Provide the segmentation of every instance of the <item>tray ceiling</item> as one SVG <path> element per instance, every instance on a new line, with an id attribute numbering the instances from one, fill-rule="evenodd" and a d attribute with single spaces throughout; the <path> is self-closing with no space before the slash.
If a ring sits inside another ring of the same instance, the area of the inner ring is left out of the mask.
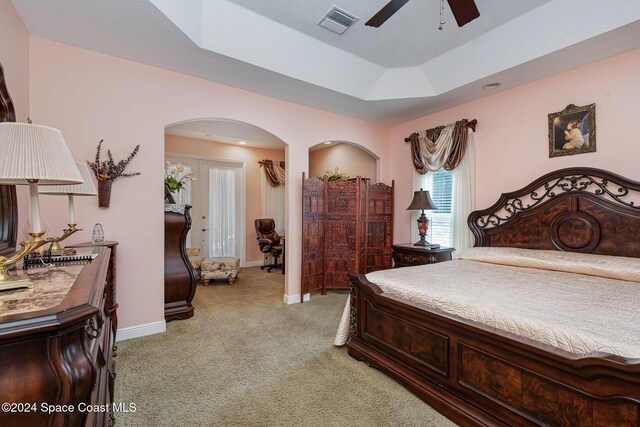
<path id="1" fill-rule="evenodd" d="M 176 1 L 172 0 L 93 1 L 69 0 L 44 1 L 12 0 L 31 35 L 129 59 L 274 97 L 386 125 L 392 125 L 494 93 L 481 89 L 486 83 L 501 82 L 499 91 L 626 51 L 640 47 L 640 2 L 633 0 L 611 2 L 575 0 L 525 0 L 513 1 L 475 0 L 481 16 L 462 28 L 458 28 L 445 1 L 445 27 L 438 31 L 440 1 L 436 0 L 411 0 L 378 30 L 363 25 L 387 0 L 299 0 L 295 1 L 223 0 Z M 334 4 L 361 19 L 341 35 L 330 32 L 316 24 Z"/>

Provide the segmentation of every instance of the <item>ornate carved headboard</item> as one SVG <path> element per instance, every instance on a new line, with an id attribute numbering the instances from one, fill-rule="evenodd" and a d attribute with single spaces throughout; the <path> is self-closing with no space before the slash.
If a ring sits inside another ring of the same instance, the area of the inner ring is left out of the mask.
<path id="1" fill-rule="evenodd" d="M 603 170 L 592 168 L 567 168 L 546 174 L 529 185 L 517 191 L 502 194 L 499 200 L 490 208 L 473 212 L 469 216 L 468 223 L 475 237 L 475 246 L 494 246 L 557 250 L 621 256 L 640 257 L 640 183 Z"/>
<path id="2" fill-rule="evenodd" d="M 17 236 L 18 217 L 16 193 L 15 186 L 0 185 L 0 257 L 15 252 Z M 6 87 L 2 65 L 0 63 L 0 122 L 13 121 L 16 119 L 12 101 Z"/>

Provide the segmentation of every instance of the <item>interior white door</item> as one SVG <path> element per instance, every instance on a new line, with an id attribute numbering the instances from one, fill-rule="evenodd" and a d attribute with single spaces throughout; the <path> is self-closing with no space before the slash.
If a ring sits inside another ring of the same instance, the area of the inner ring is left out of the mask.
<path id="1" fill-rule="evenodd" d="M 202 250 L 207 257 L 232 256 L 241 258 L 241 265 L 244 264 L 244 243 L 246 234 L 245 229 L 243 164 L 233 162 L 200 160 L 200 181 L 204 184 L 202 188 L 205 192 L 203 200 L 207 201 L 202 217 Z"/>

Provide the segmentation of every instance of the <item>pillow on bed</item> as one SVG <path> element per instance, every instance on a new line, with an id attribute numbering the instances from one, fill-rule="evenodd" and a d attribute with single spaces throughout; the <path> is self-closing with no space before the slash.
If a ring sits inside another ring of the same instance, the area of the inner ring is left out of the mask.
<path id="1" fill-rule="evenodd" d="M 455 258 L 481 262 L 513 266 L 575 273 L 636 282 L 640 282 L 640 258 L 623 257 L 577 253 L 551 250 L 541 250 L 501 247 L 475 247 L 463 251 Z"/>

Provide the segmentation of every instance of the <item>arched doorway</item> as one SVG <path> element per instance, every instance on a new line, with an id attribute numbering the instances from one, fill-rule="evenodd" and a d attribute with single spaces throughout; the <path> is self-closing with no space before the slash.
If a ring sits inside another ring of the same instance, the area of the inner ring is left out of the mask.
<path id="1" fill-rule="evenodd" d="M 341 174 L 347 177 L 354 177 L 359 176 L 363 178 L 369 178 L 372 182 L 376 182 L 379 175 L 378 167 L 379 157 L 374 154 L 369 150 L 354 142 L 339 140 L 323 141 L 309 148 L 309 176 L 337 175 Z"/>
<path id="2" fill-rule="evenodd" d="M 187 243 L 192 247 L 199 248 L 204 256 L 212 256 L 222 250 L 232 250 L 241 261 L 241 267 L 261 265 L 264 257 L 257 244 L 254 220 L 265 215 L 263 172 L 259 162 L 263 160 L 284 161 L 286 144 L 271 133 L 251 124 L 235 120 L 219 118 L 199 118 L 172 124 L 165 127 L 165 157 L 171 166 L 179 163 L 187 170 L 191 170 L 196 181 L 189 184 L 189 195 L 183 194 L 188 202 L 193 205 L 193 226 Z M 226 224 L 222 229 L 211 222 L 222 215 L 233 218 L 233 224 Z M 285 203 L 283 190 L 281 216 L 277 222 L 282 233 L 284 229 Z M 226 175 L 226 180 L 216 181 L 221 188 L 217 191 L 212 190 L 216 174 Z M 227 241 L 235 240 L 222 249 L 220 233 L 227 233 Z M 233 185 L 233 189 L 226 192 L 224 186 Z M 212 215 L 214 208 L 219 215 Z"/>

